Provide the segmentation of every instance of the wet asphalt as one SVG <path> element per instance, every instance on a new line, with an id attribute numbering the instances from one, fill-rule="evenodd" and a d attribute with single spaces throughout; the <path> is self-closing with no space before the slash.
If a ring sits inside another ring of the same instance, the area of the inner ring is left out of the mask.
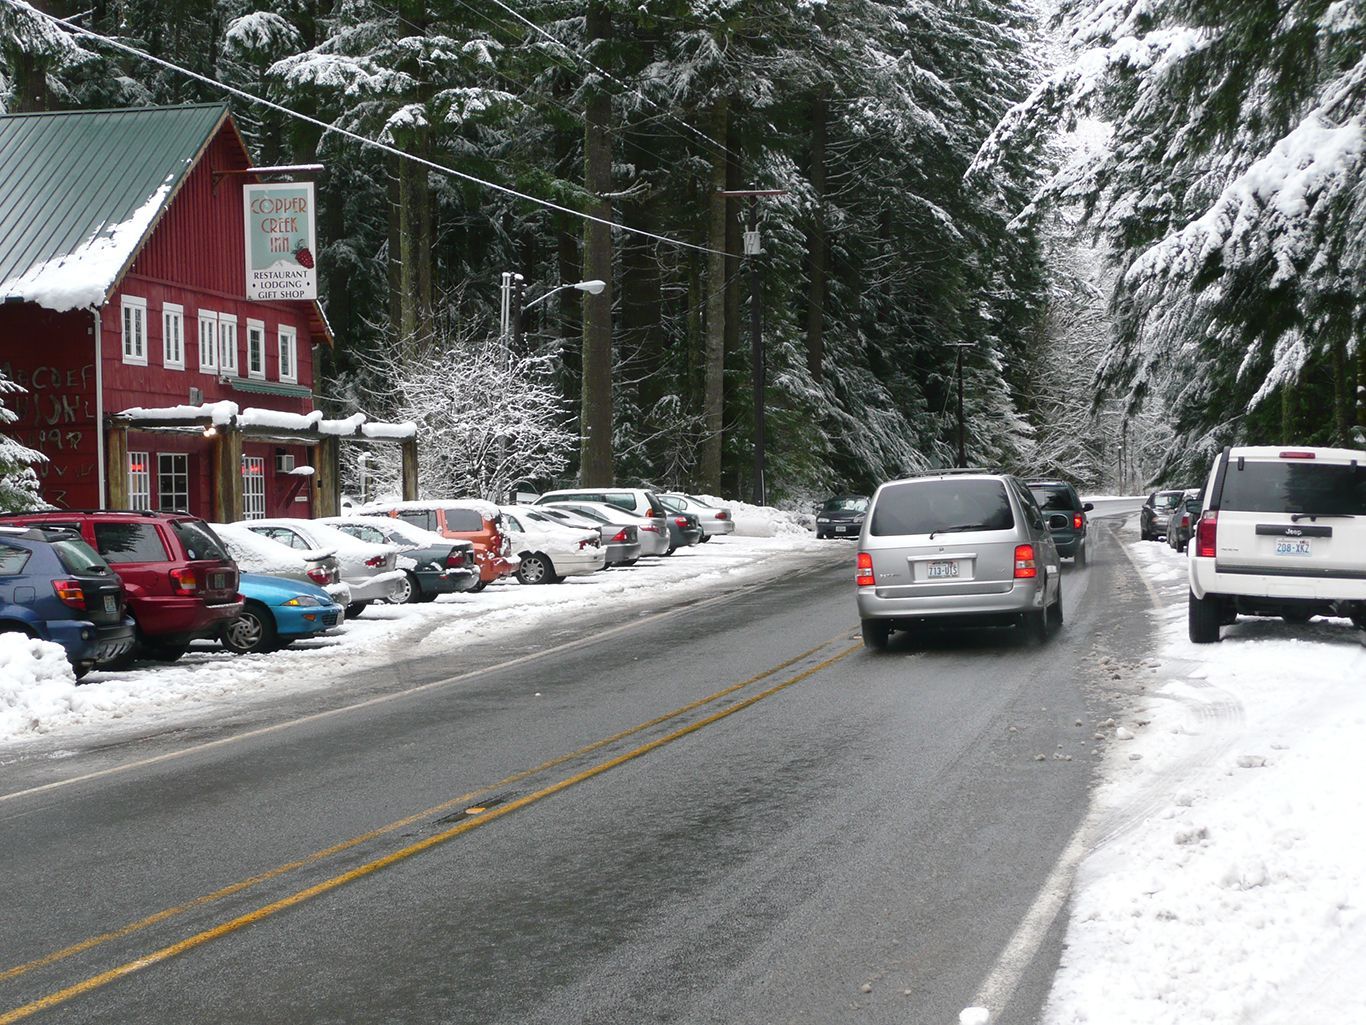
<path id="1" fill-rule="evenodd" d="M 874 656 L 858 647 L 848 545 L 838 541 L 805 571 L 687 608 L 634 610 L 634 623 L 599 620 L 511 645 L 521 663 L 319 718 L 349 701 L 450 677 L 452 666 L 411 660 L 316 696 L 191 736 L 154 736 L 67 760 L 59 773 L 98 771 L 309 714 L 312 720 L 0 803 L 0 1021 L 160 1023 L 756 1023 L 953 1023 L 993 979 L 993 1022 L 1036 1023 L 1061 952 L 1065 912 L 1040 924 L 1038 941 L 1004 970 L 997 965 L 1084 818 L 1098 760 L 1093 732 L 1112 701 L 1096 655 L 1142 658 L 1149 643 L 1146 594 L 1116 541 L 1119 520 L 1096 519 L 1091 565 L 1063 573 L 1067 626 L 1043 647 L 1003 630 L 894 635 L 890 651 Z M 61 777 L 47 765 L 11 775 L 0 794 Z M 585 642 L 543 656 L 536 653 L 580 635 Z M 474 651 L 461 671 L 498 657 Z"/>

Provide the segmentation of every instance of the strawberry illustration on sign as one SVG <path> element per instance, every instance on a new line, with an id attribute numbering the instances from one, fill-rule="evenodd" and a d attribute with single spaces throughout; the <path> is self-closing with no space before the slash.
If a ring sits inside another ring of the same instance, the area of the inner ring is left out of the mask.
<path id="1" fill-rule="evenodd" d="M 300 243 L 293 254 L 299 265 L 307 269 L 313 269 L 315 261 L 310 249 L 304 244 Z"/>

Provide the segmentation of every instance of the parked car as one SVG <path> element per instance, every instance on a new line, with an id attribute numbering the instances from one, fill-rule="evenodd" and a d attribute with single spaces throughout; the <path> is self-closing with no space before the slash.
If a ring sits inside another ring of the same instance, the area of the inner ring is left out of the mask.
<path id="1" fill-rule="evenodd" d="M 1086 565 L 1088 554 L 1087 536 L 1089 527 L 1086 514 L 1094 509 L 1093 503 L 1084 503 L 1072 485 L 1062 480 L 1032 480 L 1027 482 L 1027 486 L 1044 514 L 1050 518 L 1052 536 L 1061 558 L 1072 558 L 1078 567 Z M 1066 514 L 1061 520 L 1050 517 L 1054 513 Z"/>
<path id="2" fill-rule="evenodd" d="M 67 527 L 75 531 L 110 564 L 123 586 L 129 615 L 135 620 L 137 642 L 134 654 L 168 662 L 180 658 L 194 639 L 217 638 L 224 624 L 236 618 L 243 608 L 238 593 L 238 568 L 208 525 L 189 514 L 125 510 L 76 511 L 70 510 L 8 514 L 4 523 Z"/>
<path id="3" fill-rule="evenodd" d="M 587 488 L 550 491 L 538 497 L 534 504 L 588 503 L 592 505 L 611 507 L 654 522 L 664 543 L 662 550 L 652 551 L 649 544 L 648 531 L 642 530 L 642 555 L 670 555 L 678 545 L 677 525 L 670 529 L 669 518 L 670 512 L 654 492 L 639 488 L 614 488 L 596 489 Z"/>
<path id="4" fill-rule="evenodd" d="M 447 538 L 401 519 L 390 517 L 350 516 L 321 518 L 319 522 L 327 523 L 359 540 L 393 546 L 399 550 L 397 565 L 405 574 L 405 578 L 388 600 L 396 604 L 433 601 L 441 594 L 459 593 L 474 589 L 480 580 L 472 542 Z"/>
<path id="5" fill-rule="evenodd" d="M 1179 552 L 1185 552 L 1201 512 L 1201 502 L 1198 489 L 1186 492 L 1181 502 L 1173 508 L 1169 515 L 1166 530 L 1166 538 L 1169 546 Z"/>
<path id="6" fill-rule="evenodd" d="M 1171 512 L 1181 501 L 1185 493 L 1183 489 L 1169 489 L 1152 492 L 1140 510 L 1140 535 L 1142 540 L 1157 540 L 1165 536 L 1166 524 Z"/>
<path id="7" fill-rule="evenodd" d="M 104 559 L 72 531 L 16 526 L 0 526 L 0 633 L 15 632 L 62 646 L 78 680 L 101 661 L 110 661 L 130 652 L 135 640 L 133 620 L 126 615 L 124 593 L 118 577 Z"/>
<path id="8" fill-rule="evenodd" d="M 1188 634 L 1194 644 L 1218 642 L 1221 627 L 1235 622 L 1238 615 L 1278 616 L 1290 623 L 1304 623 L 1317 614 L 1344 616 L 1366 631 L 1366 451 L 1330 448 L 1225 447 L 1210 471 L 1188 561 Z"/>
<path id="9" fill-rule="evenodd" d="M 696 516 L 703 532 L 701 541 L 706 542 L 717 536 L 734 533 L 736 526 L 729 508 L 715 507 L 695 497 L 677 493 L 660 493 L 658 497 L 668 509 L 674 512 L 688 513 Z"/>
<path id="10" fill-rule="evenodd" d="M 671 537 L 663 516 L 641 517 L 619 507 L 602 503 L 568 500 L 559 500 L 543 503 L 538 500 L 537 507 L 556 508 L 597 520 L 601 523 L 623 526 L 630 525 L 636 528 L 642 557 L 663 556 L 670 553 Z"/>
<path id="11" fill-rule="evenodd" d="M 859 495 L 837 495 L 827 499 L 818 509 L 816 519 L 816 539 L 834 537 L 859 537 L 868 510 L 869 500 L 867 496 Z"/>
<path id="12" fill-rule="evenodd" d="M 883 484 L 875 491 L 859 542 L 856 598 L 865 647 L 876 650 L 886 648 L 891 630 L 926 623 L 1015 623 L 1041 641 L 1062 624 L 1061 564 L 1048 524 L 1029 490 L 1013 476 L 980 472 L 932 474 Z"/>
<path id="13" fill-rule="evenodd" d="M 342 579 L 350 587 L 351 599 L 345 610 L 348 619 L 357 618 L 372 601 L 389 599 L 405 578 L 403 572 L 396 567 L 398 552 L 394 547 L 360 541 L 330 525 L 307 519 L 282 518 L 242 521 L 242 525 L 263 536 L 300 551 L 330 550 L 335 553 Z"/>
<path id="14" fill-rule="evenodd" d="M 541 522 L 524 515 L 518 507 L 502 507 L 503 522 L 519 560 L 517 579 L 524 584 L 560 583 L 566 576 L 587 575 L 605 568 L 605 557 L 599 531 Z"/>
<path id="15" fill-rule="evenodd" d="M 638 526 L 629 524 L 623 525 L 606 522 L 606 518 L 596 520 L 585 513 L 578 513 L 552 505 L 539 506 L 517 506 L 522 515 L 537 522 L 598 530 L 607 567 L 635 565 L 641 554 L 641 545 Z"/>
<path id="16" fill-rule="evenodd" d="M 448 538 L 471 541 L 481 578 L 471 590 L 478 592 L 494 581 L 507 577 L 516 571 L 518 564 L 501 524 L 501 514 L 494 504 L 475 499 L 435 501 L 411 501 L 371 504 L 356 510 L 358 515 L 377 515 L 395 517 Z"/>
<path id="17" fill-rule="evenodd" d="M 666 554 L 671 554 L 678 549 L 693 546 L 701 543 L 704 533 L 697 516 L 692 513 L 672 511 L 665 505 L 666 521 L 670 536 L 670 547 Z"/>
<path id="18" fill-rule="evenodd" d="M 329 595 L 330 599 L 344 607 L 352 602 L 350 587 L 342 580 L 338 562 L 332 549 L 309 550 L 287 547 L 252 530 L 243 523 L 211 524 L 212 528 L 242 572 L 283 578 L 320 587 Z"/>
<path id="19" fill-rule="evenodd" d="M 303 637 L 313 636 L 344 623 L 344 608 L 320 587 L 297 580 L 242 572 L 239 586 L 244 599 L 243 609 L 238 618 L 224 625 L 220 638 L 223 646 L 238 654 L 267 653 L 286 646 Z"/>

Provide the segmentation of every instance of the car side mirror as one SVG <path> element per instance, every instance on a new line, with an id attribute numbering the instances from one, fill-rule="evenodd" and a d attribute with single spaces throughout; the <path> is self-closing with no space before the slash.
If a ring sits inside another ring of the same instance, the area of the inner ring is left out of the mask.
<path id="1" fill-rule="evenodd" d="M 1082 508 L 1084 512 L 1089 512 L 1094 510 L 1094 504 L 1089 502 L 1084 503 Z"/>
<path id="2" fill-rule="evenodd" d="M 1060 513 L 1054 513 L 1049 516 L 1048 523 L 1050 529 L 1062 529 L 1067 527 L 1070 521 L 1067 515 Z"/>

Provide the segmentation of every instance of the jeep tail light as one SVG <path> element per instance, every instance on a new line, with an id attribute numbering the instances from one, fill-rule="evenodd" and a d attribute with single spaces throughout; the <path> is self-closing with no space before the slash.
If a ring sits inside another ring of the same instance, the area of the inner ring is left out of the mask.
<path id="1" fill-rule="evenodd" d="M 1014 579 L 1031 579 L 1038 577 L 1038 571 L 1034 546 L 1029 543 L 1016 546 L 1014 554 Z"/>
<path id="2" fill-rule="evenodd" d="M 173 569 L 168 574 L 173 593 L 182 596 L 194 596 L 198 594 L 200 588 L 197 576 L 192 568 L 186 567 Z"/>
<path id="3" fill-rule="evenodd" d="M 1196 531 L 1196 553 L 1199 558 L 1216 558 L 1217 522 L 1218 510 L 1208 510 L 1203 514 Z"/>
<path id="4" fill-rule="evenodd" d="M 871 554 L 867 552 L 859 552 L 857 556 L 857 570 L 856 581 L 859 586 L 875 586 L 876 582 L 873 569 L 873 562 Z"/>
<path id="5" fill-rule="evenodd" d="M 78 581 L 71 579 L 53 579 L 52 584 L 56 596 L 65 604 L 73 608 L 84 610 L 87 608 L 83 589 Z"/>
<path id="6" fill-rule="evenodd" d="M 1293 451 L 1283 451 L 1279 452 L 1279 458 L 1286 459 L 1294 459 L 1311 460 L 1316 458 L 1316 453 L 1308 451 Z"/>
<path id="7" fill-rule="evenodd" d="M 628 539 L 627 530 L 624 528 L 611 538 L 609 543 L 627 543 Z"/>
<path id="8" fill-rule="evenodd" d="M 306 572 L 307 577 L 315 583 L 321 586 L 330 582 L 330 573 L 324 566 L 315 566 L 308 569 Z"/>
<path id="9" fill-rule="evenodd" d="M 1073 526 L 1074 530 L 1081 530 L 1083 526 L 1084 520 L 1083 514 L 1079 513 L 1074 513 L 1073 518 Z"/>
<path id="10" fill-rule="evenodd" d="M 381 555 L 377 555 L 365 560 L 365 566 L 372 568 L 382 568 L 385 564 L 385 556 Z"/>
<path id="11" fill-rule="evenodd" d="M 464 566 L 465 562 L 465 556 L 463 551 L 458 548 L 453 548 L 446 558 L 445 562 L 446 568 L 459 568 Z"/>

